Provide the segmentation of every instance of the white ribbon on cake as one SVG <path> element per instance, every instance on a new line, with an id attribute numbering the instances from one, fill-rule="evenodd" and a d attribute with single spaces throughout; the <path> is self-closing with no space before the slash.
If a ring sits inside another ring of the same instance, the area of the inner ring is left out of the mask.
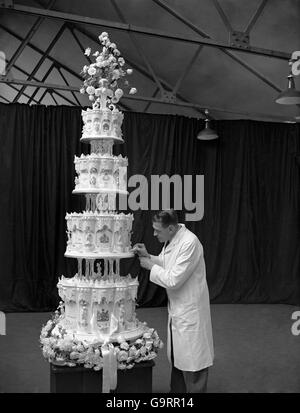
<path id="1" fill-rule="evenodd" d="M 118 327 L 118 320 L 115 316 L 113 311 L 111 315 L 110 330 L 109 335 L 102 346 L 103 366 L 102 389 L 102 393 L 108 393 L 112 390 L 115 390 L 117 386 L 117 357 L 116 350 L 111 342 L 109 344 L 110 337 L 117 331 Z M 114 304 L 114 309 L 115 311 L 116 304 Z"/>
<path id="2" fill-rule="evenodd" d="M 112 343 L 107 344 L 102 346 L 103 366 L 102 389 L 102 393 L 108 393 L 112 390 L 115 390 L 117 386 L 117 358 L 116 351 Z"/>

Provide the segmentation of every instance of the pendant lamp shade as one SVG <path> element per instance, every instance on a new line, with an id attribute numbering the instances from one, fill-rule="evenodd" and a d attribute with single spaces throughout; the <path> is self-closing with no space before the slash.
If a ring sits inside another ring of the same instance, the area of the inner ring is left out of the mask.
<path id="1" fill-rule="evenodd" d="M 294 77 L 291 73 L 288 77 L 288 85 L 287 89 L 280 93 L 275 102 L 279 104 L 291 105 L 295 105 L 300 104 L 300 91 L 296 90 L 295 86 Z"/>
<path id="2" fill-rule="evenodd" d="M 212 129 L 211 129 L 209 125 L 210 121 L 208 117 L 208 110 L 205 110 L 206 117 L 205 121 L 205 125 L 204 129 L 200 131 L 197 135 L 197 139 L 202 140 L 213 140 L 218 138 L 218 135 L 216 131 Z"/>

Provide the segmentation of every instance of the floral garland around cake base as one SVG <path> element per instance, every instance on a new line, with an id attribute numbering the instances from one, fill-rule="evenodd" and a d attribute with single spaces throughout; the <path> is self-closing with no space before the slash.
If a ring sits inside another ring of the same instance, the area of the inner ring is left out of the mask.
<path id="1" fill-rule="evenodd" d="M 52 317 L 41 330 L 40 341 L 42 349 L 43 355 L 50 363 L 57 365 L 73 367 L 78 366 L 83 366 L 86 368 L 92 368 L 97 371 L 103 369 L 103 358 L 102 351 L 103 343 L 98 342 L 88 343 L 75 338 L 66 337 L 66 331 L 59 325 L 55 332 L 52 330 L 57 326 L 64 316 L 64 303 L 60 302 L 59 306 Z M 145 332 L 141 337 L 131 342 L 121 339 L 116 343 L 111 343 L 116 351 L 117 363 L 117 368 L 121 370 L 129 369 L 133 368 L 135 363 L 152 360 L 157 356 L 157 351 L 163 347 L 163 343 L 154 329 L 147 327 L 145 322 Z"/>

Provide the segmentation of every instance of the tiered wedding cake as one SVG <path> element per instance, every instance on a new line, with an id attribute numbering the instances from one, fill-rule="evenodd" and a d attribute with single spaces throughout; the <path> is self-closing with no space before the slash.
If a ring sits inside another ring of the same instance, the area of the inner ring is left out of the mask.
<path id="1" fill-rule="evenodd" d="M 125 62 L 115 44 L 111 43 L 106 32 L 98 37 L 103 47 L 101 53 L 95 51 L 96 62 L 83 68 L 84 84 L 80 92 L 89 94 L 89 98 L 93 103 L 93 108 L 82 111 L 83 127 L 81 141 L 89 143 L 91 147 L 91 154 L 74 158 L 76 174 L 74 193 L 86 195 L 85 212 L 66 214 L 68 240 L 65 256 L 78 259 L 78 273 L 72 278 L 61 277 L 58 284 L 59 294 L 62 301 L 54 318 L 42 329 L 41 340 L 44 355 L 50 361 L 71 366 L 79 364 L 99 370 L 105 363 L 105 358 L 109 352 L 110 361 L 114 356 L 119 368 L 131 368 L 135 362 L 154 358 L 157 351 L 162 345 L 156 332 L 137 320 L 135 311 L 138 281 L 130 276 L 120 276 L 120 259 L 133 257 L 130 242 L 133 218 L 132 214 L 117 213 L 116 208 L 116 196 L 127 194 L 127 159 L 120 156 L 113 156 L 113 144 L 123 142 L 121 129 L 123 114 L 114 106 L 124 93 L 118 86 L 118 81 L 127 74 L 131 74 L 131 69 L 123 70 Z M 90 49 L 86 49 L 86 54 L 90 55 Z M 129 93 L 136 92 L 133 87 Z"/>

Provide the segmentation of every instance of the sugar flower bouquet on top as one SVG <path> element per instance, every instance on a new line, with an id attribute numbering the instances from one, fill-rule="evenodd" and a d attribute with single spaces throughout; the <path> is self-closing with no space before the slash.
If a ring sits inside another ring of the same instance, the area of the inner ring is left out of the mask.
<path id="1" fill-rule="evenodd" d="M 86 93 L 89 95 L 89 99 L 94 102 L 93 107 L 98 107 L 103 97 L 108 104 L 117 104 L 125 92 L 120 86 L 125 87 L 129 89 L 129 94 L 135 94 L 137 90 L 134 88 L 130 88 L 128 81 L 123 79 L 126 75 L 132 75 L 133 70 L 130 68 L 125 69 L 125 61 L 120 52 L 117 48 L 116 44 L 111 42 L 107 33 L 103 32 L 99 37 L 100 44 L 102 45 L 102 51 L 96 51 L 91 55 L 95 57 L 95 62 L 84 66 L 81 73 L 84 79 L 83 85 L 80 91 L 82 94 Z M 85 51 L 85 55 L 90 56 L 92 52 L 91 48 L 87 48 Z"/>

